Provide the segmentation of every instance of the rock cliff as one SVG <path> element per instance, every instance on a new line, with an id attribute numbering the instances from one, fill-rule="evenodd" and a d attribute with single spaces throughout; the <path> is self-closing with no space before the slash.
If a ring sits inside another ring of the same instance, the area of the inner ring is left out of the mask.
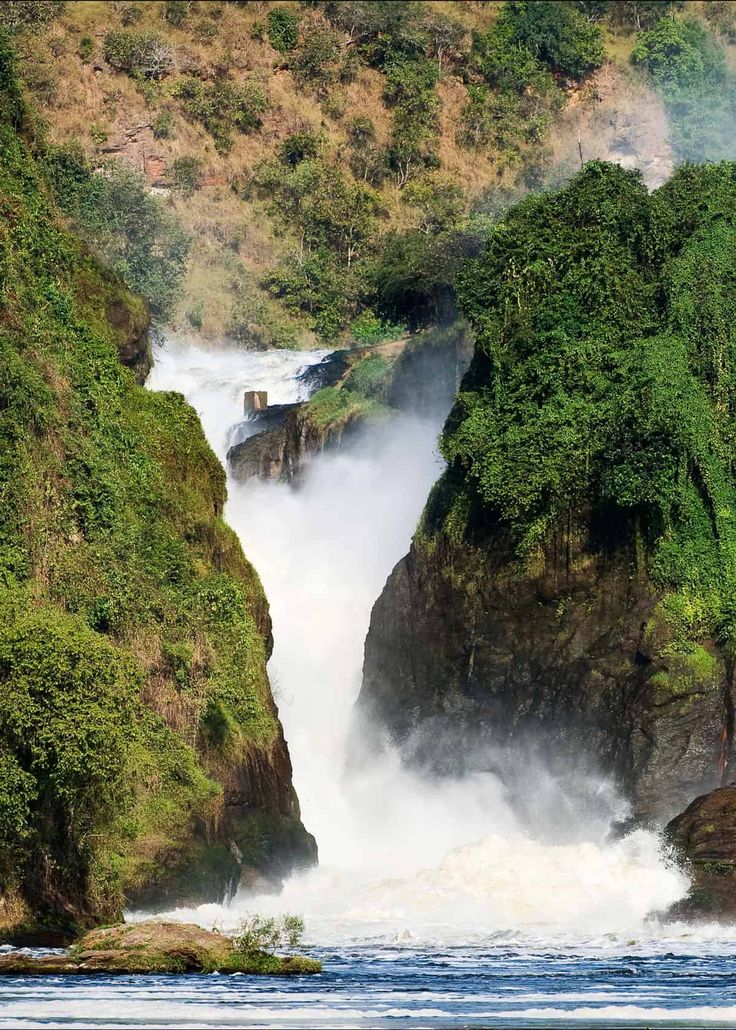
<path id="1" fill-rule="evenodd" d="M 359 709 L 376 747 L 386 735 L 401 747 L 405 759 L 451 775 L 469 768 L 490 768 L 512 778 L 522 774 L 531 752 L 563 771 L 590 769 L 614 777 L 641 820 L 669 820 L 695 796 L 727 782 L 732 759 L 734 542 L 731 522 L 736 506 L 731 437 L 733 353 L 726 328 L 734 296 L 730 267 L 736 239 L 729 222 L 736 203 L 736 165 L 681 169 L 664 187 L 649 195 L 634 174 L 593 162 L 559 194 L 529 199 L 508 214 L 492 234 L 485 255 L 466 267 L 459 284 L 464 311 L 477 335 L 475 354 L 441 438 L 448 468 L 431 495 L 409 555 L 397 564 L 374 608 L 367 643 Z"/>

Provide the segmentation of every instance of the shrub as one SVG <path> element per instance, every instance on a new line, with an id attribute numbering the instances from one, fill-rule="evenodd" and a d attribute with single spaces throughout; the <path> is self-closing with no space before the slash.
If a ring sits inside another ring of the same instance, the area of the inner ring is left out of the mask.
<path id="1" fill-rule="evenodd" d="M 204 82 L 189 76 L 177 85 L 174 95 L 182 99 L 185 113 L 189 118 L 202 124 L 212 136 L 218 153 L 227 153 L 233 147 L 232 132 L 235 128 L 242 133 L 250 132 L 261 126 L 261 116 L 269 105 L 263 88 L 252 80 L 237 84 L 226 81 Z"/>
<path id="2" fill-rule="evenodd" d="M 163 7 L 162 16 L 165 21 L 176 27 L 180 27 L 186 20 L 192 5 L 190 0 L 166 0 Z"/>
<path id="3" fill-rule="evenodd" d="M 280 53 L 286 53 L 295 49 L 299 38 L 299 18 L 291 11 L 285 8 L 277 8 L 269 11 L 267 19 L 267 34 L 270 45 Z"/>
<path id="4" fill-rule="evenodd" d="M 277 948 L 297 948 L 301 943 L 305 927 L 303 917 L 288 914 L 279 918 L 265 918 L 258 915 L 251 916 L 242 922 L 233 940 L 236 950 L 246 953 L 265 951 L 272 951 Z"/>
<path id="5" fill-rule="evenodd" d="M 66 6 L 65 0 L 5 0 L 0 6 L 0 26 L 4 26 L 12 33 L 42 30 L 48 23 L 62 14 Z"/>
<path id="6" fill-rule="evenodd" d="M 201 187 L 203 171 L 203 161 L 195 156 L 183 156 L 175 160 L 172 167 L 171 184 L 174 190 L 186 196 L 190 195 Z"/>
<path id="7" fill-rule="evenodd" d="M 174 120 L 173 115 L 167 111 L 162 111 L 153 119 L 152 126 L 152 131 L 156 139 L 167 139 L 173 137 Z"/>
<path id="8" fill-rule="evenodd" d="M 279 159 L 285 164 L 294 167 L 309 158 L 317 157 L 322 147 L 322 141 L 320 137 L 313 133 L 306 131 L 288 136 L 279 147 Z"/>
<path id="9" fill-rule="evenodd" d="M 168 74 L 173 66 L 173 53 L 169 44 L 152 32 L 114 31 L 107 34 L 104 43 L 104 58 L 114 68 L 133 76 L 139 76 L 146 79 L 158 79 Z"/>
<path id="10" fill-rule="evenodd" d="M 143 11 L 140 5 L 133 3 L 122 3 L 119 7 L 120 18 L 123 26 L 127 28 L 138 23 L 141 19 L 143 15 Z"/>
<path id="11" fill-rule="evenodd" d="M 640 35 L 637 40 L 632 55 L 633 63 L 646 69 L 656 84 L 669 93 L 683 94 L 716 86 L 725 78 L 725 58 L 721 50 L 703 26 L 695 20 L 678 21 L 663 19 L 651 30 Z"/>
<path id="12" fill-rule="evenodd" d="M 59 204 L 80 233 L 129 286 L 147 298 L 156 317 L 166 317 L 178 297 L 186 265 L 189 242 L 174 216 L 150 195 L 147 181 L 120 163 L 114 161 L 99 173 L 92 173 L 79 150 L 72 147 L 50 149 L 46 158 L 49 177 Z"/>
<path id="13" fill-rule="evenodd" d="M 94 51 L 94 41 L 92 37 L 87 35 L 81 36 L 78 52 L 83 63 L 88 63 Z"/>
<path id="14" fill-rule="evenodd" d="M 521 46 L 549 68 L 573 79 L 581 78 L 601 65 L 605 55 L 602 32 L 599 27 L 590 23 L 571 6 L 557 0 L 550 0 L 544 3 L 531 3 L 526 0 L 509 0 L 502 9 L 497 28 L 500 34 L 508 33 L 507 39 L 512 45 Z"/>
<path id="15" fill-rule="evenodd" d="M 291 67 L 297 80 L 314 87 L 324 87 L 335 79 L 337 72 L 337 62 L 340 55 L 340 38 L 334 31 L 328 28 L 318 26 L 310 29 L 303 34 L 302 39 L 292 58 Z"/>

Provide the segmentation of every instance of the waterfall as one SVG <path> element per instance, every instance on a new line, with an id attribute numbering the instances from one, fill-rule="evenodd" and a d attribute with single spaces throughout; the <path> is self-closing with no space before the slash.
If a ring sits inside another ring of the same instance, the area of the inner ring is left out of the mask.
<path id="1" fill-rule="evenodd" d="M 665 908 L 686 893 L 687 879 L 667 862 L 655 834 L 640 830 L 618 841 L 608 841 L 608 825 L 621 814 L 620 804 L 607 784 L 591 784 L 594 804 L 553 843 L 535 839 L 507 803 L 502 784 L 490 773 L 428 783 L 403 769 L 391 754 L 347 777 L 345 771 L 353 704 L 359 692 L 364 642 L 372 606 L 395 562 L 404 554 L 429 490 L 442 468 L 435 444 L 441 421 L 397 415 L 360 436 L 349 448 L 315 457 L 299 490 L 282 483 L 229 482 L 226 515 L 262 578 L 273 616 L 275 646 L 269 672 L 289 746 L 305 825 L 318 838 L 321 868 L 289 880 L 281 897 L 236 897 L 229 906 L 202 906 L 186 918 L 235 925 L 247 911 L 304 913 L 311 932 L 326 939 L 413 936 L 459 940 L 500 931 L 545 936 L 564 930 L 577 933 L 628 932 L 642 925 L 648 913 Z M 299 374 L 323 358 L 326 352 L 206 350 L 192 341 L 172 338 L 158 348 L 149 388 L 182 391 L 197 410 L 211 445 L 223 461 L 233 426 L 241 420 L 243 390 L 268 390 L 270 404 L 304 399 L 307 389 Z M 557 788 L 540 775 L 531 777 L 531 790 L 549 790 L 549 805 L 555 805 Z"/>

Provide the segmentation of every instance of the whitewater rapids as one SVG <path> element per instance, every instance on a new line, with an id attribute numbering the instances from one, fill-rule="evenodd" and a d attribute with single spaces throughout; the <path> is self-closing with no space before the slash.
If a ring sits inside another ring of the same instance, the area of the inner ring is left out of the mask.
<path id="1" fill-rule="evenodd" d="M 344 773 L 353 706 L 360 687 L 363 647 L 371 609 L 392 567 L 405 552 L 429 490 L 442 468 L 435 446 L 444 411 L 431 420 L 400 416 L 364 434 L 351 448 L 314 458 L 300 490 L 279 483 L 229 482 L 226 515 L 263 580 L 273 616 L 275 647 L 269 671 L 291 753 L 304 824 L 315 834 L 320 850 L 320 868 L 289 880 L 280 896 L 236 896 L 229 904 L 177 911 L 169 915 L 229 929 L 249 913 L 299 912 L 307 918 L 308 940 L 334 945 L 338 941 L 479 943 L 500 932 L 550 943 L 563 939 L 598 940 L 605 934 L 643 939 L 670 933 L 651 918 L 685 895 L 688 879 L 669 862 L 656 835 L 641 829 L 620 840 L 609 840 L 608 828 L 624 811 L 607 784 L 590 784 L 596 815 L 587 804 L 584 824 L 569 815 L 554 842 L 534 838 L 509 807 L 501 783 L 488 773 L 454 781 L 426 782 L 404 771 L 391 754 L 349 778 Z M 207 350 L 190 341 L 172 338 L 157 348 L 149 388 L 180 390 L 197 410 L 212 448 L 223 461 L 234 424 L 242 420 L 242 391 L 268 389 L 269 404 L 303 400 L 309 393 L 299 375 L 327 352 Z M 550 807 L 558 801 L 554 785 L 533 777 L 528 789 L 548 792 Z"/>

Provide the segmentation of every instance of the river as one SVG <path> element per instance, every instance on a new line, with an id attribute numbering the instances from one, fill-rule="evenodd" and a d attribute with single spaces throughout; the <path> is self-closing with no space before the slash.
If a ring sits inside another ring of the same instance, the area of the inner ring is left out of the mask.
<path id="1" fill-rule="evenodd" d="M 394 563 L 405 553 L 429 489 L 442 468 L 435 444 L 443 412 L 430 420 L 399 415 L 360 436 L 348 449 L 316 457 L 298 491 L 282 484 L 230 483 L 226 515 L 263 580 L 273 614 L 275 647 L 269 670 L 292 758 L 304 823 L 318 839 L 320 867 L 287 882 L 281 896 L 237 897 L 225 906 L 207 905 L 166 915 L 225 929 L 237 926 L 247 913 L 300 912 L 306 919 L 305 949 L 325 963 L 322 976 L 279 980 L 233 976 L 11 980 L 0 985 L 0 1027 L 60 1026 L 293 1027 L 439 1027 L 736 1026 L 736 928 L 665 923 L 658 915 L 687 891 L 687 880 L 669 861 L 656 835 L 642 829 L 616 840 L 608 829 L 626 810 L 604 778 L 585 783 L 573 799 L 540 768 L 529 770 L 531 809 L 552 814 L 531 826 L 507 801 L 502 783 L 490 774 L 427 783 L 404 771 L 390 751 L 357 769 L 350 759 L 354 702 L 360 687 L 363 645 L 373 603 Z M 326 352 L 250 352 L 202 349 L 196 342 L 170 339 L 158 348 L 149 388 L 180 390 L 196 408 L 213 449 L 223 459 L 235 424 L 241 421 L 244 389 L 267 389 L 270 404 L 303 399 L 309 390 L 299 375 Z"/>

